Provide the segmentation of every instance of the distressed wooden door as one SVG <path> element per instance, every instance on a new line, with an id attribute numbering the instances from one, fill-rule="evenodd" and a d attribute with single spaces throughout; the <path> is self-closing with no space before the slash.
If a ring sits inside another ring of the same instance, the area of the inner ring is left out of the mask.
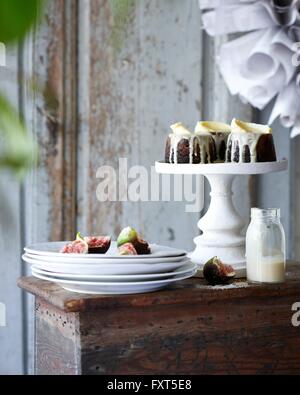
<path id="1" fill-rule="evenodd" d="M 182 202 L 163 202 L 161 194 L 154 202 L 125 201 L 123 194 L 118 201 L 98 202 L 96 194 L 98 184 L 97 171 L 101 166 L 111 165 L 118 172 L 120 158 L 128 158 L 128 166 L 143 165 L 150 175 L 155 160 L 163 158 L 164 142 L 171 123 L 181 120 L 192 128 L 198 119 L 217 119 L 229 122 L 233 116 L 246 119 L 253 118 L 251 109 L 230 96 L 218 72 L 215 59 L 222 41 L 209 39 L 202 31 L 198 0 L 119 0 L 129 4 L 125 10 L 116 8 L 117 1 L 101 0 L 51 0 L 43 14 L 40 28 L 19 48 L 10 50 L 8 54 L 8 68 L 18 70 L 21 75 L 33 75 L 40 91 L 33 95 L 26 83 L 7 86 L 12 100 L 25 118 L 40 146 L 40 159 L 22 187 L 10 175 L 1 175 L 0 200 L 1 229 L 0 300 L 8 306 L 7 328 L 0 328 L 0 373 L 19 373 L 32 371 L 33 360 L 32 351 L 34 331 L 32 323 L 33 301 L 22 296 L 15 286 L 17 277 L 27 272 L 20 259 L 22 247 L 26 244 L 38 241 L 68 239 L 73 238 L 77 230 L 87 233 L 109 233 L 116 236 L 122 226 L 130 224 L 138 228 L 148 239 L 188 249 L 193 249 L 193 238 L 197 233 L 198 213 L 186 213 Z M 267 180 L 258 184 L 246 177 L 237 180 L 234 187 L 236 193 L 235 202 L 241 213 L 248 214 L 250 205 L 266 200 L 266 184 L 269 192 L 268 204 L 278 204 L 271 192 L 276 182 Z M 279 203 L 284 206 L 286 224 L 290 223 L 290 210 L 292 174 L 285 175 L 285 200 Z M 284 155 L 291 155 L 290 147 L 283 148 L 283 143 L 289 144 L 287 137 L 279 135 L 281 149 Z M 161 179 L 160 183 L 165 186 L 169 179 Z"/>

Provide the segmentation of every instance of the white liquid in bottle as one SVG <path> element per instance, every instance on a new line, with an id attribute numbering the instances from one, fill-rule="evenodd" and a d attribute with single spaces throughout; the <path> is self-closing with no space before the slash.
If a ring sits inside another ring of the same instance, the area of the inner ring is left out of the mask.
<path id="1" fill-rule="evenodd" d="M 285 238 L 283 229 L 280 220 L 280 211 L 275 209 L 264 210 L 252 209 L 252 220 L 247 231 L 246 242 L 247 279 L 252 282 L 273 283 L 281 283 L 285 281 Z"/>
<path id="2" fill-rule="evenodd" d="M 285 281 L 285 264 L 283 255 L 274 256 L 262 257 L 256 261 L 251 259 L 251 255 L 247 261 L 247 279 L 254 282 L 277 283 L 281 283 Z"/>

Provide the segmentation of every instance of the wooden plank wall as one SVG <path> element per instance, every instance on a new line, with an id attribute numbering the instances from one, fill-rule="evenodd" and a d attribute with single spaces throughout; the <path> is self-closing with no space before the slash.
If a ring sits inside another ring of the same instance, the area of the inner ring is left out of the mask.
<path id="1" fill-rule="evenodd" d="M 77 142 L 76 135 L 77 131 L 76 100 L 77 61 L 76 57 L 77 37 L 77 2 L 60 0 L 48 2 L 48 7 L 45 11 L 42 24 L 37 32 L 26 43 L 22 51 L 24 75 L 33 75 L 35 84 L 39 88 L 33 97 L 29 90 L 24 96 L 24 115 L 38 142 L 40 156 L 38 165 L 28 178 L 25 186 L 24 199 L 25 231 L 24 243 L 28 244 L 46 240 L 68 240 L 73 237 L 76 226 L 76 174 L 77 168 L 75 158 Z M 29 372 L 33 371 L 34 362 L 32 345 L 34 337 L 33 306 L 33 299 L 27 295 L 26 308 L 24 312 L 27 331 L 25 334 L 27 363 L 24 367 Z"/>
<path id="2" fill-rule="evenodd" d="M 140 230 L 151 240 L 158 240 L 173 245 L 180 245 L 192 248 L 192 238 L 197 231 L 197 215 L 185 213 L 182 203 L 136 202 L 99 202 L 96 198 L 96 190 L 100 180 L 95 177 L 99 166 L 110 165 L 117 171 L 119 158 L 128 158 L 128 166 L 143 165 L 149 172 L 156 159 L 162 159 L 164 150 L 164 141 L 171 123 L 180 120 L 184 121 L 189 127 L 193 127 L 200 114 L 201 100 L 201 45 L 200 14 L 196 0 L 184 3 L 178 0 L 172 1 L 137 1 L 129 20 L 127 29 L 122 32 L 122 40 L 118 48 L 111 33 L 119 22 L 112 20 L 108 1 L 93 0 L 80 2 L 79 23 L 80 28 L 79 53 L 79 90 L 78 183 L 78 228 L 85 233 L 99 233 L 108 232 L 116 236 L 122 227 L 131 224 Z"/>
<path id="3" fill-rule="evenodd" d="M 1 177 L 2 193 L 6 195 L 0 199 L 1 226 L 6 230 L 1 238 L 2 256 L 0 268 L 0 300 L 13 307 L 8 314 L 9 330 L 0 331 L 0 342 L 4 347 L 0 354 L 0 372 L 31 372 L 33 365 L 32 347 L 34 334 L 31 298 L 23 299 L 15 286 L 16 279 L 25 270 L 20 259 L 22 245 L 37 241 L 69 239 L 73 237 L 77 229 L 85 233 L 109 233 L 115 236 L 123 226 L 131 224 L 139 229 L 151 240 L 189 249 L 194 248 L 192 240 L 197 232 L 198 213 L 186 213 L 182 202 L 99 202 L 96 197 L 97 186 L 101 180 L 97 178 L 97 168 L 104 165 L 112 165 L 117 171 L 119 158 L 128 158 L 128 166 L 142 164 L 149 170 L 156 160 L 163 157 L 164 143 L 170 123 L 182 119 L 191 129 L 199 118 L 213 118 L 228 121 L 234 116 L 251 119 L 251 110 L 230 96 L 215 66 L 216 55 L 222 41 L 212 41 L 202 33 L 198 0 L 137 0 L 125 28 L 112 17 L 108 0 L 51 0 L 44 14 L 42 25 L 17 53 L 12 53 L 9 59 L 21 68 L 23 74 L 33 74 L 41 92 L 33 96 L 26 86 L 17 91 L 13 90 L 14 98 L 38 142 L 40 149 L 40 163 L 30 175 L 22 189 L 10 176 Z M 245 200 L 245 191 L 249 191 L 249 178 L 242 177 L 235 184 L 235 203 L 242 214 L 249 213 L 250 195 Z M 121 32 L 117 37 L 111 34 L 113 27 Z M 17 235 L 16 243 L 11 243 L 12 237 Z"/>
<path id="4" fill-rule="evenodd" d="M 253 116 L 253 112 L 250 106 L 243 105 L 237 97 L 232 97 L 229 92 L 216 65 L 216 61 L 221 45 L 229 39 L 224 37 L 213 39 L 206 35 L 203 35 L 203 52 L 202 56 L 203 68 L 203 98 L 201 115 L 202 119 L 206 119 L 219 120 L 230 124 L 231 120 L 235 117 L 240 119 L 251 120 Z M 248 218 L 244 224 L 248 226 L 250 208 L 253 204 L 253 186 L 252 177 L 246 176 L 240 176 L 235 178 L 233 187 L 234 199 L 234 203 L 238 211 L 244 218 Z M 210 200 L 209 195 L 209 186 L 206 184 L 205 193 L 205 210 L 208 206 Z"/>
<path id="5" fill-rule="evenodd" d="M 294 187 L 294 191 L 295 212 L 294 210 L 295 216 L 295 225 L 294 223 L 295 229 L 295 256 L 297 260 L 300 260 L 300 154 L 299 156 L 300 150 L 300 138 L 299 136 L 293 140 L 294 148 L 295 167 L 296 171 L 296 179 Z"/>
<path id="6" fill-rule="evenodd" d="M 20 290 L 16 288 L 16 280 L 22 273 L 20 258 L 22 245 L 21 230 L 21 188 L 16 178 L 7 172 L 1 171 L 0 178 L 0 246 L 1 250 L 0 267 L 0 302 L 6 304 L 6 327 L 0 327 L 0 373 L 8 373 L 6 374 L 21 373 L 23 370 L 23 340 L 22 336 L 23 326 L 22 313 L 23 305 L 23 301 Z M 18 48 L 7 48 L 6 55 L 6 67 L 0 67 L 0 85 L 1 89 L 7 96 L 12 104 L 18 109 L 19 101 L 18 87 L 16 82 L 18 79 Z"/>
<path id="7" fill-rule="evenodd" d="M 76 224 L 76 181 L 75 176 L 77 167 L 75 163 L 77 108 L 75 88 L 77 77 L 77 1 L 65 0 L 50 1 L 43 17 L 43 22 L 38 31 L 30 37 L 22 47 L 8 52 L 7 72 L 14 76 L 8 80 L 5 76 L 0 81 L 8 81 L 3 88 L 10 93 L 10 98 L 25 119 L 37 140 L 40 151 L 39 163 L 28 177 L 24 185 L 20 186 L 12 176 L 1 174 L 1 201 L 0 208 L 1 222 L 0 301 L 7 305 L 7 328 L 0 328 L 0 373 L 32 373 L 34 364 L 32 344 L 34 336 L 33 313 L 33 299 L 21 294 L 16 285 L 17 278 L 28 271 L 21 261 L 21 252 L 24 245 L 37 241 L 67 239 L 74 235 Z M 38 87 L 38 92 L 34 95 L 25 79 L 30 75 L 34 75 L 34 82 Z M 20 75 L 20 85 L 16 84 Z"/>
<path id="8" fill-rule="evenodd" d="M 290 259 L 295 258 L 296 251 L 295 242 L 296 233 L 300 231 L 296 229 L 297 223 L 296 206 L 299 211 L 299 200 L 296 195 L 297 188 L 295 180 L 299 168 L 296 164 L 297 158 L 297 153 L 296 140 L 289 139 L 289 130 L 282 127 L 278 120 L 272 125 L 277 153 L 279 159 L 288 158 L 289 162 L 289 169 L 285 172 L 269 174 L 255 177 L 255 201 L 257 206 L 262 208 L 273 207 L 277 207 L 281 209 L 281 220 L 285 230 L 287 247 L 287 254 Z M 270 105 L 265 110 L 257 115 L 258 122 L 267 123 L 270 115 L 271 107 Z"/>

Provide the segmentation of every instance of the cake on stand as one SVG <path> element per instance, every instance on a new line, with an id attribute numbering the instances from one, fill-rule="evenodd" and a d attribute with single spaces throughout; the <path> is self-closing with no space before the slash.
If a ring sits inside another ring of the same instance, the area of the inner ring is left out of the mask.
<path id="1" fill-rule="evenodd" d="M 287 169 L 288 163 L 286 159 L 281 161 L 258 163 L 225 163 L 203 164 L 173 164 L 162 162 L 156 162 L 155 167 L 157 172 L 163 174 L 174 174 L 181 175 L 192 174 L 205 176 L 209 181 L 211 188 L 211 202 L 208 210 L 204 217 L 198 222 L 198 227 L 203 233 L 194 239 L 196 246 L 195 250 L 190 254 L 191 260 L 199 265 L 201 270 L 206 262 L 213 257 L 217 256 L 225 263 L 232 265 L 236 272 L 238 277 L 245 277 L 246 273 L 245 250 L 245 238 L 241 233 L 246 224 L 246 220 L 240 217 L 235 208 L 233 202 L 233 196 L 232 187 L 233 181 L 236 176 L 264 174 L 283 171 Z"/>

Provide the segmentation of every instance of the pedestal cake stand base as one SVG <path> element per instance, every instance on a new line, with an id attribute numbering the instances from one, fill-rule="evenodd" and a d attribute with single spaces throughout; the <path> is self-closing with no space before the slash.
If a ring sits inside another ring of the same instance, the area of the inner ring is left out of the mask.
<path id="1" fill-rule="evenodd" d="M 254 163 L 245 163 L 191 164 L 172 164 L 161 162 L 156 162 L 155 167 L 157 172 L 162 174 L 201 175 L 205 176 L 209 181 L 211 188 L 211 202 L 208 210 L 204 217 L 202 217 L 198 223 L 198 227 L 202 233 L 194 239 L 196 246 L 194 251 L 190 255 L 193 262 L 199 264 L 200 272 L 205 263 L 214 256 L 218 256 L 223 262 L 232 265 L 236 271 L 238 277 L 245 277 L 246 273 L 245 252 L 245 238 L 241 233 L 246 224 L 246 220 L 242 219 L 234 207 L 232 187 L 233 181 L 236 176 L 273 173 L 286 170 L 288 163 L 286 159 L 278 162 Z"/>

